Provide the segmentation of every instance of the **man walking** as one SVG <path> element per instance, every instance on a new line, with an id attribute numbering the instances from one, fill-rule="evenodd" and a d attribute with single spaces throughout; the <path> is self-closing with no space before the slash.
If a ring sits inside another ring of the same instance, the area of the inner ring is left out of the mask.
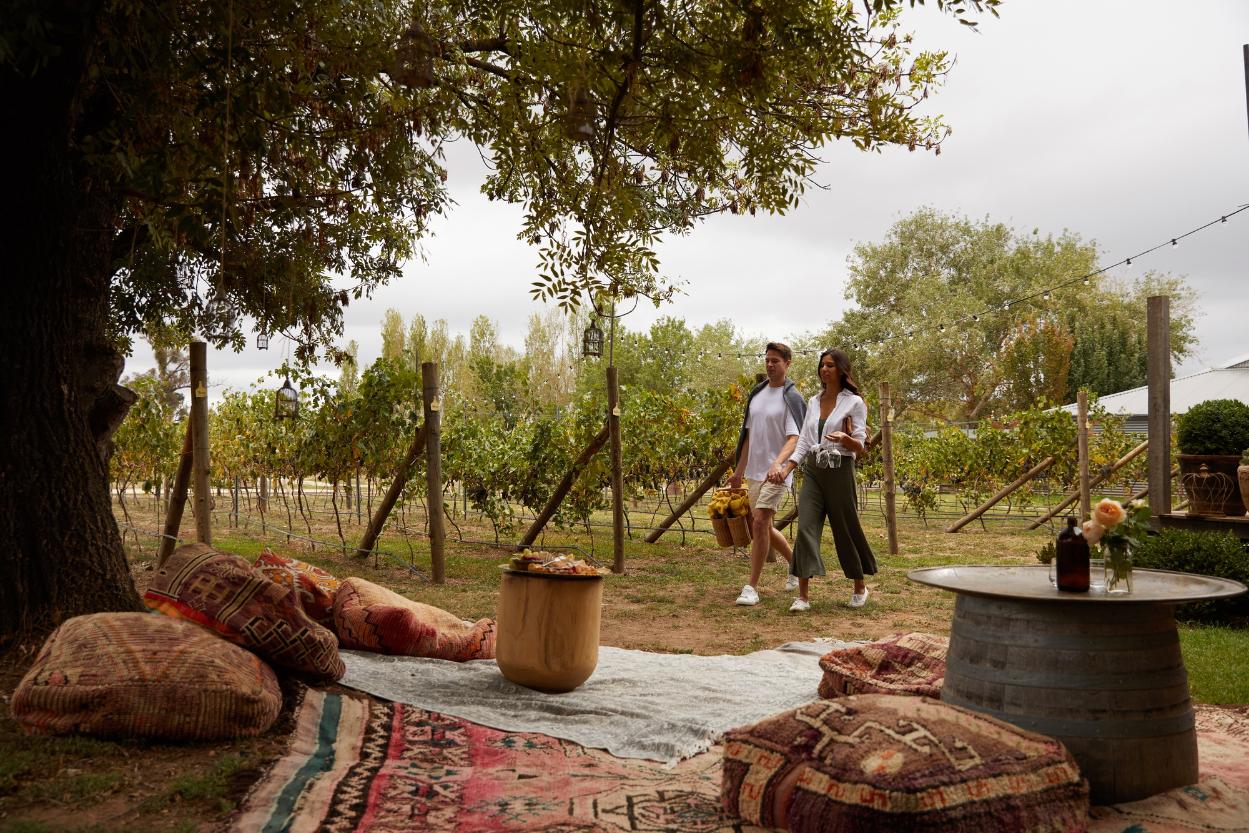
<path id="1" fill-rule="evenodd" d="M 747 484 L 752 513 L 751 524 L 752 535 L 750 580 L 736 600 L 737 605 L 756 605 L 759 601 L 758 584 L 769 549 L 774 547 L 788 562 L 792 562 L 792 551 L 787 540 L 773 525 L 773 520 L 791 482 L 793 473 L 785 474 L 787 467 L 783 466 L 795 449 L 800 427 L 805 417 L 806 401 L 787 376 L 793 353 L 787 345 L 772 341 L 766 345 L 765 364 L 767 379 L 756 386 L 749 395 L 735 456 L 734 474 L 728 479 L 730 487 L 739 488 L 744 477 Z M 791 574 L 786 581 L 786 591 L 798 588 L 798 578 Z"/>

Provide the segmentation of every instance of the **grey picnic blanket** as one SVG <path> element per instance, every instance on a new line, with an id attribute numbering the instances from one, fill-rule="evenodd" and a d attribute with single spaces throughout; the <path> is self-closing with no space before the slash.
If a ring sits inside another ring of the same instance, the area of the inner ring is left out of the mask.
<path id="1" fill-rule="evenodd" d="M 580 688 L 564 694 L 544 694 L 505 680 L 493 659 L 459 662 L 341 650 L 347 670 L 340 684 L 383 698 L 454 716 L 500 730 L 538 732 L 607 751 L 619 757 L 647 759 L 671 764 L 710 748 L 725 731 L 815 700 L 822 673 L 817 660 L 826 652 L 855 643 L 832 641 L 788 643 L 779 648 L 742 655 L 709 656 L 655 653 L 601 646 L 596 671 Z"/>

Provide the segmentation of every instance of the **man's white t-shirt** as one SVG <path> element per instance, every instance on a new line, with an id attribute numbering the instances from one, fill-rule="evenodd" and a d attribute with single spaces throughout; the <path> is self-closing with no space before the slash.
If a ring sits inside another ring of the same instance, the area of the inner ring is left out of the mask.
<path id="1" fill-rule="evenodd" d="M 799 428 L 785 403 L 783 386 L 767 386 L 754 397 L 750 404 L 747 424 L 749 445 L 748 454 L 744 469 L 744 478 L 751 480 L 764 481 L 771 467 L 780 453 L 787 437 L 799 435 Z M 785 481 L 785 486 L 791 485 L 792 473 Z"/>

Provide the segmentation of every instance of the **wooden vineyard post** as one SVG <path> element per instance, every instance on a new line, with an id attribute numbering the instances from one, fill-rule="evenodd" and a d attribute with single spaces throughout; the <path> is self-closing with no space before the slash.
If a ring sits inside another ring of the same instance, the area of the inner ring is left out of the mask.
<path id="1" fill-rule="evenodd" d="M 565 474 L 544 506 L 518 544 L 517 549 L 523 549 L 530 546 L 537 538 L 571 488 L 577 476 L 595 454 L 608 441 L 610 430 L 606 421 L 601 429 L 584 449 Z"/>
<path id="2" fill-rule="evenodd" d="M 1148 469 L 1149 503 L 1152 515 L 1156 517 L 1172 512 L 1171 498 L 1170 461 L 1171 442 L 1170 429 L 1170 377 L 1169 296 L 1152 296 L 1147 299 L 1147 386 L 1149 450 Z"/>
<path id="3" fill-rule="evenodd" d="M 1115 472 L 1134 459 L 1147 449 L 1150 444 L 1149 440 L 1145 440 L 1132 449 L 1112 465 L 1090 481 L 1090 491 L 1098 486 L 1106 480 Z M 1059 504 L 1048 511 L 1041 517 L 1032 522 L 1028 527 L 1029 530 L 1035 530 L 1073 504 L 1080 498 L 1078 493 L 1070 495 Z"/>
<path id="4" fill-rule="evenodd" d="M 612 513 L 613 517 L 613 572 L 619 574 L 624 573 L 624 530 L 622 458 L 618 374 L 617 368 L 610 364 L 607 369 L 608 406 L 607 421 L 609 428 L 609 445 L 611 468 Z"/>
<path id="5" fill-rule="evenodd" d="M 1088 447 L 1088 413 L 1087 392 L 1081 388 L 1077 395 L 1077 446 L 1079 485 L 1080 521 L 1088 520 L 1091 516 L 1090 512 L 1091 508 Z"/>
<path id="6" fill-rule="evenodd" d="M 168 504 L 162 537 L 158 548 L 157 561 L 158 568 L 163 565 L 176 546 L 187 495 L 193 457 L 192 425 L 188 418 L 180 459 L 174 481 L 167 496 Z"/>
<path id="7" fill-rule="evenodd" d="M 191 395 L 190 421 L 192 426 L 193 448 L 192 478 L 194 485 L 194 509 L 196 525 L 196 541 L 211 545 L 212 534 L 211 521 L 212 497 L 210 493 L 210 475 L 206 357 L 206 342 L 191 342 L 189 353 Z"/>
<path id="8" fill-rule="evenodd" d="M 708 477 L 697 486 L 675 510 L 648 534 L 644 540 L 648 543 L 655 543 L 678 519 L 695 506 L 704 494 L 713 487 L 717 485 L 733 463 L 733 458 L 729 457 L 718 465 Z"/>
<path id="9" fill-rule="evenodd" d="M 956 532 L 969 523 L 979 517 L 991 507 L 1034 478 L 1054 463 L 1056 458 L 1049 456 L 1022 475 L 974 510 L 947 528 L 946 532 L 951 533 Z"/>
<path id="10" fill-rule="evenodd" d="M 258 479 L 257 506 L 261 521 L 261 530 L 263 535 L 267 532 L 266 525 L 266 513 L 268 509 L 268 505 L 269 483 L 267 475 L 261 474 Z"/>
<path id="11" fill-rule="evenodd" d="M 884 491 L 889 549 L 891 554 L 897 555 L 899 551 L 895 499 L 895 489 L 892 438 L 892 408 L 890 396 L 890 387 L 888 382 L 879 382 L 882 448 L 882 456 L 884 471 Z"/>
<path id="12" fill-rule="evenodd" d="M 386 494 L 371 519 L 367 529 L 357 548 L 357 555 L 364 557 L 370 554 L 392 509 L 408 480 L 415 461 L 425 451 L 425 428 L 423 424 L 418 430 L 403 460 L 400 464 Z"/>
<path id="13" fill-rule="evenodd" d="M 431 552 L 431 568 L 433 584 L 445 584 L 445 530 L 443 522 L 443 501 L 440 444 L 440 411 L 438 367 L 436 362 L 425 362 L 421 365 L 427 469 L 427 496 L 428 518 Z"/>

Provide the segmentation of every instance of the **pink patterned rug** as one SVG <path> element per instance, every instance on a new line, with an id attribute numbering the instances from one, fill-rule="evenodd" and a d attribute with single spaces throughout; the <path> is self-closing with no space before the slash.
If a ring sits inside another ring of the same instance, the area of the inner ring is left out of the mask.
<path id="1" fill-rule="evenodd" d="M 235 832 L 416 833 L 420 831 L 664 831 L 760 831 L 723 815 L 720 810 L 720 747 L 688 759 L 672 769 L 647 761 L 621 758 L 541 734 L 502 731 L 405 705 L 361 699 L 309 690 L 300 707 L 291 747 L 254 788 L 231 825 Z M 1088 826 L 1095 833 L 1249 833 L 1249 712 L 1198 706 L 1197 720 L 1202 776 L 1200 783 L 1130 804 L 1095 809 Z"/>

